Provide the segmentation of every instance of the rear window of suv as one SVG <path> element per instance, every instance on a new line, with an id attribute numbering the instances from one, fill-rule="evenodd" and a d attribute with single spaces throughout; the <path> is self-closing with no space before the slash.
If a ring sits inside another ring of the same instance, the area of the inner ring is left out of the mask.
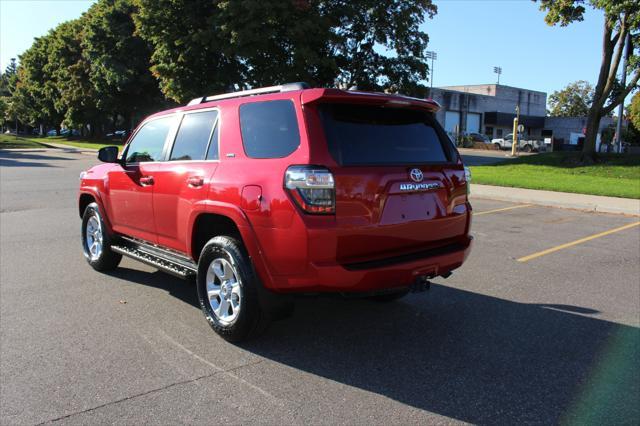
<path id="1" fill-rule="evenodd" d="M 388 165 L 434 163 L 445 163 L 451 161 L 444 143 L 446 137 L 435 121 L 431 113 L 419 110 L 364 105 L 342 104 L 325 104 L 320 107 L 326 136 L 331 154 L 340 165 Z"/>
<path id="2" fill-rule="evenodd" d="M 250 158 L 283 158 L 294 152 L 300 144 L 300 138 L 294 105 L 290 100 L 276 100 L 263 102 L 248 103 L 240 106 L 240 120 L 243 144 L 245 152 Z"/>

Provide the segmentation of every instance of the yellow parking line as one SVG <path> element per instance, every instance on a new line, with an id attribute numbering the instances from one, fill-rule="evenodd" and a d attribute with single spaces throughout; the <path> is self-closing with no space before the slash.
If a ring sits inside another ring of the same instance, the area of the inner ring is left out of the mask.
<path id="1" fill-rule="evenodd" d="M 473 213 L 473 216 L 477 216 L 487 214 L 499 212 L 504 211 L 521 208 L 532 206 L 529 204 L 524 204 L 522 205 L 517 205 L 509 207 L 491 210 L 478 212 L 479 213 Z"/>
<path id="2" fill-rule="evenodd" d="M 640 225 L 640 221 L 633 223 L 629 224 L 610 230 L 589 236 L 578 240 L 553 247 L 549 249 L 545 250 L 526 256 L 517 259 L 518 262 L 525 262 L 560 250 L 580 244 L 594 239 L 598 238 L 634 227 Z"/>

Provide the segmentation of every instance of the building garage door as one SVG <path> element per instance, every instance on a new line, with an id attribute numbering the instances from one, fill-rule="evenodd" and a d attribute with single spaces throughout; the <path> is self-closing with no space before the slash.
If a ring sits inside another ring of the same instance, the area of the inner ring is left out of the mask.
<path id="1" fill-rule="evenodd" d="M 445 114 L 445 129 L 447 132 L 454 133 L 456 129 L 456 126 L 459 126 L 460 122 L 460 113 L 455 111 L 446 111 Z"/>
<path id="2" fill-rule="evenodd" d="M 466 127 L 466 131 L 469 133 L 480 133 L 481 114 L 477 113 L 467 113 Z"/>

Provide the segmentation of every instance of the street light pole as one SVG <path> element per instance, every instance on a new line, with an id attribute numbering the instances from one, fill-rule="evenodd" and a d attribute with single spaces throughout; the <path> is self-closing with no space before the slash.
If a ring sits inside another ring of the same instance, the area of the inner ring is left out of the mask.
<path id="1" fill-rule="evenodd" d="M 494 67 L 494 74 L 495 72 L 498 76 L 497 84 L 499 85 L 500 77 L 502 71 L 501 67 L 496 67 L 498 66 Z"/>
<path id="2" fill-rule="evenodd" d="M 432 91 L 433 87 L 434 64 L 434 60 L 437 60 L 437 53 L 434 51 L 427 51 L 426 53 L 426 57 L 427 59 L 431 59 L 431 64 L 430 87 L 430 91 L 429 93 L 430 97 L 433 97 Z"/>

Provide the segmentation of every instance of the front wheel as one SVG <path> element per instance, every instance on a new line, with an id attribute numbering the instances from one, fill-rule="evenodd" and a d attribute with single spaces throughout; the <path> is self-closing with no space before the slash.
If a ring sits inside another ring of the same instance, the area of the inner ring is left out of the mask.
<path id="1" fill-rule="evenodd" d="M 203 248 L 198 262 L 197 285 L 198 297 L 201 308 L 206 319 L 215 332 L 229 342 L 238 342 L 258 334 L 267 327 L 269 320 L 261 306 L 259 299 L 259 289 L 260 283 L 249 258 L 240 242 L 234 238 L 226 236 L 218 236 L 210 240 Z"/>
<path id="2" fill-rule="evenodd" d="M 98 204 L 94 202 L 88 205 L 85 210 L 83 215 L 81 232 L 82 236 L 82 243 L 84 255 L 87 261 L 95 270 L 103 272 L 115 269 L 121 261 L 122 256 L 111 251 L 111 239 L 106 229 L 105 225 L 99 210 Z"/>

